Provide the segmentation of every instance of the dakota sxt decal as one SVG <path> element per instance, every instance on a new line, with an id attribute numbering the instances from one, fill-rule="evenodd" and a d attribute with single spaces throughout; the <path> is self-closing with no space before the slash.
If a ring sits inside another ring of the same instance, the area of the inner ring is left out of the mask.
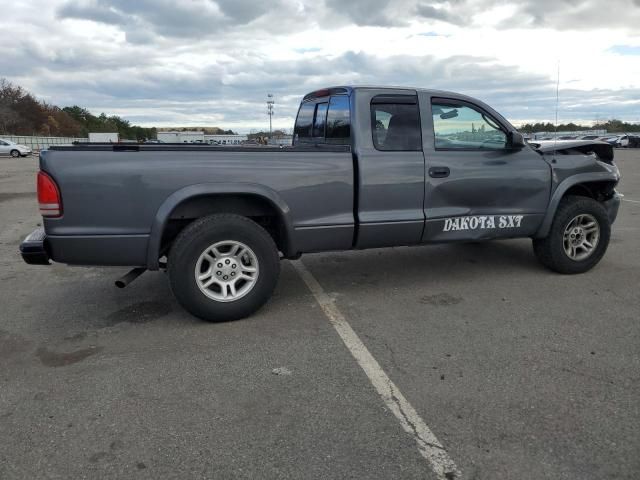
<path id="1" fill-rule="evenodd" d="M 471 216 L 447 218 L 445 220 L 443 231 L 477 230 L 478 229 L 494 229 L 519 228 L 523 219 L 523 215 L 502 215 L 498 216 L 490 215 L 488 216 Z"/>

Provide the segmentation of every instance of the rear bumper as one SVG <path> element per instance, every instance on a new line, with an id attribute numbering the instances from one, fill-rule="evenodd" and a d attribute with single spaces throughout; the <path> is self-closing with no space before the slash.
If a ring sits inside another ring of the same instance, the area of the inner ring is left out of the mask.
<path id="1" fill-rule="evenodd" d="M 603 201 L 603 205 L 607 211 L 611 224 L 613 224 L 617 218 L 618 212 L 620 206 L 622 195 L 617 192 L 615 192 L 612 198 L 604 202 Z"/>
<path id="2" fill-rule="evenodd" d="M 23 259 L 27 264 L 42 265 L 50 265 L 50 260 L 60 263 L 75 265 L 92 266 L 146 266 L 146 257 L 148 241 L 148 235 L 127 235 L 65 236 L 47 235 L 42 227 L 31 232 L 20 245 L 20 251 Z"/>
<path id="3" fill-rule="evenodd" d="M 20 250 L 22 258 L 27 264 L 40 265 L 49 265 L 49 255 L 45 247 L 46 234 L 43 228 L 38 228 L 28 235 L 20 245 Z"/>

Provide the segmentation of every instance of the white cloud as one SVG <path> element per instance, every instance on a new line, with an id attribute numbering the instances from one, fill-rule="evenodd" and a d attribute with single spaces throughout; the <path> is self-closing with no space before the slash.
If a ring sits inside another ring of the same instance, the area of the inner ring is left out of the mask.
<path id="1" fill-rule="evenodd" d="M 11 14 L 0 19 L 0 75 L 59 105 L 79 104 L 97 113 L 117 114 L 144 125 L 214 125 L 243 131 L 268 125 L 264 102 L 269 91 L 276 95 L 275 126 L 290 128 L 302 94 L 329 85 L 354 83 L 399 84 L 455 90 L 482 98 L 512 120 L 550 120 L 554 117 L 556 68 L 560 61 L 561 120 L 588 121 L 611 116 L 640 122 L 640 55 L 634 54 L 640 42 L 637 27 L 640 23 L 640 0 L 612 0 L 606 9 L 593 0 L 574 1 L 552 0 L 514 2 L 506 6 L 496 0 L 477 2 L 466 0 L 380 0 L 326 1 L 286 0 L 258 3 L 247 0 L 196 0 L 191 2 L 104 0 L 77 1 L 18 1 Z"/>

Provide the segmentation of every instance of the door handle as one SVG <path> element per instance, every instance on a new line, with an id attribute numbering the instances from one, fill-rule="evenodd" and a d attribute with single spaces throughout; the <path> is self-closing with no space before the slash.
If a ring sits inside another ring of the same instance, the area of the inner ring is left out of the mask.
<path id="1" fill-rule="evenodd" d="M 428 171 L 430 177 L 435 178 L 441 178 L 448 177 L 450 174 L 450 169 L 447 167 L 431 167 Z"/>

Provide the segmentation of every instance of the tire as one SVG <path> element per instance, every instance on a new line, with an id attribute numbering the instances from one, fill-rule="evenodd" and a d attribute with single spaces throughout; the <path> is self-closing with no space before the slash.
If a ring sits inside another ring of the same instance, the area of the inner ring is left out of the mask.
<path id="1" fill-rule="evenodd" d="M 598 202 L 592 198 L 579 196 L 567 196 L 561 200 L 552 223 L 548 236 L 541 239 L 533 239 L 533 246 L 536 256 L 543 265 L 553 271 L 564 274 L 574 274 L 583 273 L 594 267 L 603 257 L 609 244 L 611 228 L 609 217 L 604 207 Z M 589 241 L 594 246 L 587 255 L 586 247 L 582 246 L 572 249 L 571 242 L 579 243 L 582 238 Z M 593 233 L 593 227 L 584 228 L 595 222 L 598 229 L 597 240 Z M 571 233 L 575 235 L 573 241 L 570 237 Z M 575 251 L 574 259 L 569 255 Z M 575 228 L 582 229 L 576 234 Z M 565 239 L 565 233 L 570 236 Z M 566 248 L 572 250 L 567 253 Z"/>
<path id="2" fill-rule="evenodd" d="M 11 150 L 10 153 L 11 157 L 16 158 L 20 157 L 20 153 L 19 151 L 14 149 L 15 150 Z"/>
<path id="3" fill-rule="evenodd" d="M 280 270 L 280 261 L 277 248 L 272 238 L 266 230 L 248 218 L 231 214 L 216 214 L 198 219 L 183 229 L 173 243 L 168 258 L 168 272 L 172 291 L 180 304 L 193 315 L 204 320 L 214 322 L 237 320 L 251 315 L 264 305 L 271 296 L 277 283 Z M 210 273 L 210 277 L 200 280 L 196 276 L 205 276 Z M 233 256 L 235 248 L 237 256 Z"/>

